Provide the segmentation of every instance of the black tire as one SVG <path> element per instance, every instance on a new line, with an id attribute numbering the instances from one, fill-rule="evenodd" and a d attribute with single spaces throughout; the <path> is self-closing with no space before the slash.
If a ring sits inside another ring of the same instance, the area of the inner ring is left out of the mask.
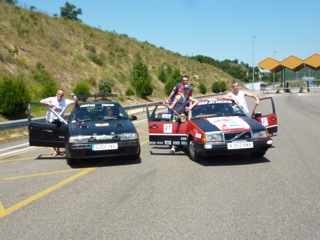
<path id="1" fill-rule="evenodd" d="M 193 138 L 191 138 L 190 137 L 188 146 L 189 154 L 189 158 L 194 161 L 197 162 L 200 160 L 200 156 L 197 152 L 195 148 L 195 143 Z"/>
<path id="2" fill-rule="evenodd" d="M 72 158 L 66 158 L 67 164 L 70 165 L 77 163 L 76 162 L 76 160 Z"/>
<path id="3" fill-rule="evenodd" d="M 129 155 L 130 159 L 135 160 L 139 159 L 140 155 L 140 151 L 138 154 L 130 155 L 130 157 Z"/>
<path id="4" fill-rule="evenodd" d="M 255 152 L 251 153 L 251 156 L 255 158 L 260 158 L 264 156 L 266 152 L 267 151 L 263 151 L 261 152 Z"/>

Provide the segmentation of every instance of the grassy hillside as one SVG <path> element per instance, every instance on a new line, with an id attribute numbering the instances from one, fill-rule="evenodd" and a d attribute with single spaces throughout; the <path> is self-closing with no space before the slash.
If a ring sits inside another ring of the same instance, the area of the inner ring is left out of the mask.
<path id="1" fill-rule="evenodd" d="M 164 86 L 157 78 L 157 71 L 161 65 L 165 63 L 180 70 L 181 74 L 190 75 L 191 83 L 195 88 L 195 94 L 199 94 L 197 87 L 200 81 L 204 82 L 210 92 L 210 87 L 214 81 L 227 81 L 228 87 L 232 77 L 220 70 L 208 64 L 202 64 L 197 61 L 173 52 L 155 46 L 147 42 L 140 42 L 128 36 L 93 28 L 82 23 L 49 16 L 45 14 L 6 4 L 0 2 L 0 78 L 6 74 L 18 75 L 22 74 L 28 82 L 28 87 L 32 89 L 36 86 L 31 74 L 37 63 L 41 63 L 58 84 L 58 86 L 66 91 L 66 97 L 70 97 L 72 90 L 79 81 L 90 78 L 94 80 L 90 86 L 91 93 L 96 93 L 99 80 L 105 77 L 111 78 L 116 82 L 113 92 L 118 93 L 120 97 L 116 99 L 125 105 L 144 101 L 133 96 L 130 100 L 123 97 L 125 91 L 130 84 L 130 73 L 136 54 L 140 54 L 152 76 L 152 83 L 156 87 L 150 99 L 154 100 L 165 99 Z"/>

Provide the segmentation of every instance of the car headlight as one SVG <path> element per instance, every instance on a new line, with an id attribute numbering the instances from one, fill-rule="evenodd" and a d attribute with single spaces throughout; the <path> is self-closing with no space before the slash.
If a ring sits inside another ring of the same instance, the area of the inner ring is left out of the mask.
<path id="1" fill-rule="evenodd" d="M 89 138 L 91 137 L 89 136 L 75 136 L 73 137 L 69 137 L 69 143 L 87 143 Z"/>
<path id="2" fill-rule="evenodd" d="M 137 137 L 139 137 L 137 133 L 123 133 L 120 135 L 120 139 L 121 141 L 126 140 L 134 140 L 139 138 Z"/>
<path id="3" fill-rule="evenodd" d="M 215 132 L 217 133 L 208 133 L 204 134 L 205 138 L 204 137 L 203 142 L 222 142 L 222 136 L 220 132 Z"/>
<path id="4" fill-rule="evenodd" d="M 254 131 L 253 134 L 253 138 L 266 138 L 267 137 L 267 133 L 266 130 L 263 130 L 259 131 Z"/>

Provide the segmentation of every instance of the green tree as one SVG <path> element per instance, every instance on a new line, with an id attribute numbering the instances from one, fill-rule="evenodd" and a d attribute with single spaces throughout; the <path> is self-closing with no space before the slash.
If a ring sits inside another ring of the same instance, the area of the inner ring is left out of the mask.
<path id="1" fill-rule="evenodd" d="M 146 97 L 151 95 L 153 91 L 153 86 L 151 85 L 151 81 L 147 80 L 142 77 L 136 81 L 136 92 L 139 97 L 146 98 Z"/>
<path id="2" fill-rule="evenodd" d="M 78 15 L 82 15 L 82 10 L 80 8 L 76 9 L 76 6 L 67 2 L 66 2 L 64 7 L 60 7 L 60 11 L 61 10 L 60 16 L 67 19 L 76 21 L 80 21 L 82 20 L 78 19 Z"/>
<path id="3" fill-rule="evenodd" d="M 175 85 L 181 81 L 182 77 L 180 72 L 179 69 L 175 68 L 173 69 L 169 68 L 167 73 L 166 82 L 164 90 L 165 94 L 168 95 L 171 93 Z"/>
<path id="4" fill-rule="evenodd" d="M 151 95 L 153 91 L 153 87 L 151 81 L 151 76 L 148 71 L 146 64 L 145 64 L 140 56 L 141 55 L 137 55 L 135 61 L 134 61 L 130 76 L 132 78 L 130 79 L 132 85 L 135 89 L 138 96 L 144 98 Z"/>
<path id="5" fill-rule="evenodd" d="M 28 103 L 31 99 L 28 89 L 26 87 L 24 79 L 21 77 L 16 77 L 9 75 L 4 75 L 0 81 L 0 111 L 4 116 L 11 117 L 21 117 L 25 113 L 27 109 Z"/>
<path id="6" fill-rule="evenodd" d="M 36 67 L 35 69 L 31 71 L 33 79 L 37 82 L 36 83 L 40 84 L 40 91 L 38 94 L 38 96 L 40 99 L 45 98 L 49 96 L 53 96 L 55 95 L 57 90 L 57 86 L 56 82 L 50 74 L 45 70 L 45 66 L 42 63 L 38 62 L 36 63 Z"/>
<path id="7" fill-rule="evenodd" d="M 16 0 L 0 0 L 0 2 L 4 2 L 10 4 L 15 5 L 19 2 Z"/>

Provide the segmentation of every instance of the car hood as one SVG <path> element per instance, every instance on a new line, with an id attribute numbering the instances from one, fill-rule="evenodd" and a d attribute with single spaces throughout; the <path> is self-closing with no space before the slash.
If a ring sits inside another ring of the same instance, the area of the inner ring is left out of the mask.
<path id="1" fill-rule="evenodd" d="M 206 118 L 192 119 L 192 122 L 195 124 L 205 132 L 220 131 L 242 131 L 261 130 L 265 129 L 263 125 L 249 117 L 245 116 L 230 116 L 226 117 L 218 117 Z"/>
<path id="2" fill-rule="evenodd" d="M 126 133 L 136 132 L 136 129 L 132 122 L 128 119 L 122 120 L 118 120 L 117 118 L 117 120 L 95 121 L 86 121 L 80 122 L 82 121 L 71 123 L 69 127 L 70 134 L 71 136 L 78 135 L 87 135 L 98 134 L 96 135 L 105 134 Z"/>

